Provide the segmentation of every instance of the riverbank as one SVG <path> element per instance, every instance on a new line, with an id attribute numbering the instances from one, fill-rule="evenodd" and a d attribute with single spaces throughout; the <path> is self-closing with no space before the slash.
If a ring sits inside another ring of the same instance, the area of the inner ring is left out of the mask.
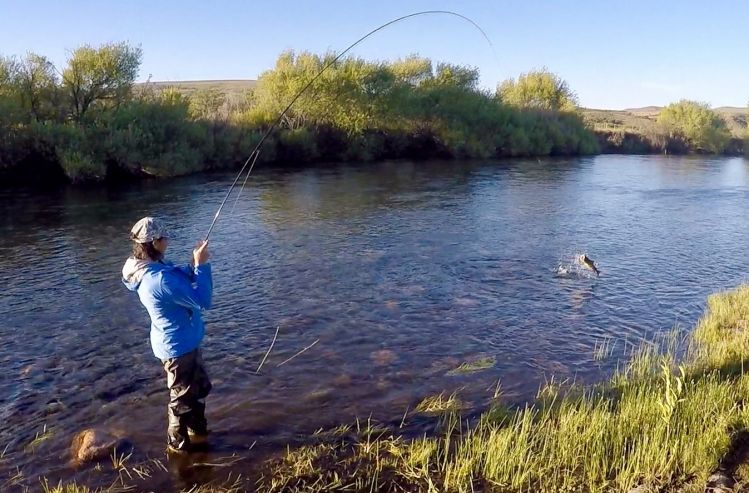
<path id="1" fill-rule="evenodd" d="M 581 109 L 585 123 L 596 135 L 601 153 L 608 154 L 688 154 L 697 152 L 684 139 L 669 134 L 657 121 L 660 112 L 663 108 L 653 106 L 649 107 L 619 110 Z M 725 122 L 731 138 L 723 151 L 723 155 L 736 156 L 744 155 L 746 151 L 747 123 L 749 119 L 749 111 L 743 108 L 725 107 L 714 110 Z"/>
<path id="2" fill-rule="evenodd" d="M 749 425 L 749 375 L 743 371 L 749 352 L 749 285 L 709 297 L 706 311 L 687 340 L 666 337 L 657 344 L 644 346 L 633 355 L 630 362 L 607 382 L 587 389 L 552 381 L 540 390 L 537 401 L 518 410 L 502 405 L 501 382 L 495 390 L 495 406 L 473 421 L 461 419 L 459 396 L 433 398 L 403 416 L 404 422 L 422 413 L 439 418 L 438 433 L 409 441 L 399 436 L 397 427 L 386 428 L 367 423 L 356 423 L 319 433 L 309 439 L 315 443 L 295 448 L 263 465 L 259 477 L 251 480 L 231 477 L 189 491 L 418 491 L 587 492 L 630 491 L 691 492 L 704 491 L 712 474 L 720 468 L 724 481 L 735 482 L 739 486 L 749 483 L 746 442 Z M 112 467 L 118 479 L 109 492 L 128 487 L 137 492 L 149 489 L 148 467 L 121 462 Z M 89 492 L 87 488 L 71 484 L 45 490 L 56 492 Z"/>
<path id="3" fill-rule="evenodd" d="M 640 155 L 678 155 L 703 154 L 678 137 L 669 136 L 656 127 L 634 127 L 627 125 L 592 124 L 585 113 L 585 127 L 577 115 L 531 113 L 517 113 L 517 119 L 540 134 L 530 139 L 521 132 L 520 140 L 499 136 L 492 139 L 506 143 L 495 148 L 475 147 L 472 143 L 447 140 L 436 132 L 425 130 L 413 133 L 373 130 L 351 137 L 338 129 L 327 127 L 303 128 L 292 130 L 283 129 L 272 134 L 261 150 L 257 165 L 284 168 L 353 161 L 373 163 L 401 159 L 412 161 L 544 157 L 609 154 Z M 126 150 L 132 143 L 122 142 L 124 132 L 130 133 L 132 128 L 87 128 L 63 125 L 58 127 L 32 125 L 16 132 L 5 140 L 12 143 L 4 156 L 14 163 L 0 168 L 0 182 L 12 186 L 45 185 L 90 185 L 164 179 L 210 171 L 240 168 L 260 137 L 260 129 L 213 122 L 184 120 L 169 123 L 163 132 L 178 132 L 175 140 L 163 146 L 153 139 L 147 147 Z M 722 154 L 726 156 L 745 156 L 747 139 L 733 136 Z M 94 149 L 83 153 L 77 150 L 83 145 Z M 70 143 L 71 135 L 85 143 Z M 492 137 L 482 136 L 479 141 L 489 141 Z M 654 123 L 647 118 L 641 118 L 645 122 Z"/>
<path id="4" fill-rule="evenodd" d="M 113 113 L 102 115 L 97 123 L 30 123 L 14 127 L 4 133 L 0 124 L 0 181 L 18 185 L 41 184 L 91 184 L 149 179 L 162 179 L 208 171 L 241 167 L 267 129 L 267 123 L 191 118 L 187 100 L 170 101 L 167 93 L 158 93 L 145 100 L 135 101 Z M 477 159 L 521 157 L 590 155 L 599 152 L 596 137 L 584 124 L 577 113 L 519 110 L 503 107 L 478 94 L 467 92 L 474 105 L 490 104 L 488 115 L 460 114 L 456 111 L 441 116 L 427 115 L 414 118 L 404 127 L 381 126 L 363 129 L 354 134 L 336 125 L 310 123 L 292 128 L 278 128 L 267 137 L 260 151 L 257 164 L 264 166 L 313 166 L 320 163 L 373 162 L 400 159 L 421 161 L 433 159 Z"/>

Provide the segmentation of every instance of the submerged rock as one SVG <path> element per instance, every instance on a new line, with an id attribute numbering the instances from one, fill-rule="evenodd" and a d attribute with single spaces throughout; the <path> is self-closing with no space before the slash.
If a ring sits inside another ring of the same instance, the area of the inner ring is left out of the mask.
<path id="1" fill-rule="evenodd" d="M 337 387 L 346 387 L 352 384 L 353 381 L 351 376 L 347 374 L 342 374 L 332 380 L 333 385 Z"/>
<path id="2" fill-rule="evenodd" d="M 734 479 L 723 471 L 718 470 L 707 479 L 706 492 L 713 493 L 728 493 L 732 491 L 736 483 Z"/>
<path id="3" fill-rule="evenodd" d="M 75 435 L 71 444 L 71 454 L 72 458 L 75 463 L 82 463 L 107 458 L 115 452 L 123 453 L 129 449 L 132 449 L 132 445 L 126 440 L 120 438 L 104 430 L 95 428 L 90 428 L 82 431 Z"/>
<path id="4" fill-rule="evenodd" d="M 373 351 L 370 355 L 370 359 L 378 366 L 385 366 L 389 365 L 394 362 L 397 358 L 396 354 L 392 350 L 382 349 L 381 350 Z"/>
<path id="5" fill-rule="evenodd" d="M 58 413 L 66 409 L 66 406 L 58 399 L 53 399 L 46 404 L 44 412 L 48 415 Z"/>

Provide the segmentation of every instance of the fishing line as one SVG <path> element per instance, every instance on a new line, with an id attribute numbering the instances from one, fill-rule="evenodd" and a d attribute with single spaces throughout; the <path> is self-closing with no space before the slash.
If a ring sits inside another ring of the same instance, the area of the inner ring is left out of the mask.
<path id="1" fill-rule="evenodd" d="M 372 35 L 391 25 L 413 17 L 427 15 L 448 15 L 457 17 L 470 23 L 481 33 L 492 49 L 495 59 L 499 60 L 493 44 L 483 29 L 471 19 L 461 14 L 452 11 L 442 10 L 427 10 L 406 15 L 392 20 L 372 30 L 350 45 L 343 51 L 325 65 L 293 98 L 270 127 L 264 133 L 250 154 L 230 186 L 216 212 L 204 240 L 207 241 L 218 219 L 223 208 L 237 183 L 250 162 L 253 162 L 243 182 L 242 189 L 244 187 L 257 159 L 261 147 L 272 132 L 278 125 L 292 106 L 301 96 L 325 71 L 352 49 Z"/>
<path id="2" fill-rule="evenodd" d="M 230 212 L 232 215 L 238 203 L 242 192 L 251 173 L 257 159 L 259 155 L 259 151 L 254 151 L 250 156 L 252 159 L 250 167 L 248 171 L 237 195 L 234 203 Z M 254 158 L 252 157 L 254 153 Z"/>

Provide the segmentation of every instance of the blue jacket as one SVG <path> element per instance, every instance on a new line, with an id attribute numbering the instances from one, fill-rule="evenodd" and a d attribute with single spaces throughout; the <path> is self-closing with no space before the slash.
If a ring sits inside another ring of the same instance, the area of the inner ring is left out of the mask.
<path id="1" fill-rule="evenodd" d="M 128 289 L 137 292 L 141 302 L 147 310 L 151 318 L 150 341 L 155 356 L 162 360 L 179 357 L 199 347 L 204 335 L 204 325 L 201 315 L 201 310 L 210 308 L 212 295 L 211 264 L 198 265 L 193 269 L 189 266 L 175 266 L 169 263 L 138 260 L 130 257 L 123 268 L 123 282 Z"/>

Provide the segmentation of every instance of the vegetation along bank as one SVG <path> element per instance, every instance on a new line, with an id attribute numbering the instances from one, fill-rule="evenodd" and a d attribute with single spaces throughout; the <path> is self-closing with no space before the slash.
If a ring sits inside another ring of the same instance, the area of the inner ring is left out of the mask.
<path id="1" fill-rule="evenodd" d="M 396 159 L 452 158 L 456 159 L 594 154 L 600 152 L 652 153 L 742 153 L 746 128 L 746 111 L 718 112 L 701 103 L 682 101 L 658 111 L 614 112 L 579 109 L 575 94 L 564 80 L 543 68 L 503 82 L 494 93 L 478 88 L 479 70 L 413 56 L 390 62 L 374 62 L 351 57 L 335 63 L 291 109 L 279 129 L 263 147 L 258 161 L 277 164 Z M 167 85 L 154 83 L 135 84 L 143 51 L 127 43 L 113 43 L 95 47 L 85 45 L 72 51 L 64 68 L 55 67 L 45 56 L 30 53 L 22 57 L 0 57 L 0 177 L 5 183 L 119 181 L 143 177 L 169 177 L 205 170 L 235 167 L 243 162 L 260 137 L 298 90 L 335 56 L 287 52 L 280 55 L 275 66 L 253 81 L 224 81 Z"/>

